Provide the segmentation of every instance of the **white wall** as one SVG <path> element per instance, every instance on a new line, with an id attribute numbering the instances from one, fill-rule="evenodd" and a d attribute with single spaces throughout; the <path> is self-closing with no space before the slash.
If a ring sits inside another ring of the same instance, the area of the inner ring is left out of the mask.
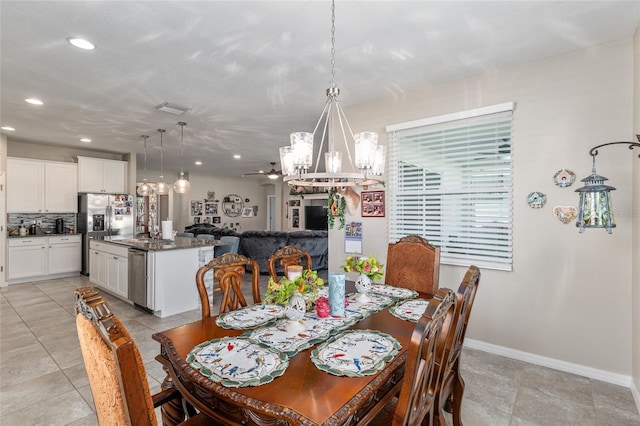
<path id="1" fill-rule="evenodd" d="M 617 147 L 602 151 L 598 158 L 598 172 L 610 178 L 610 183 L 618 189 L 614 193 L 617 227 L 612 236 L 601 230 L 588 230 L 583 234 L 578 234 L 575 224 L 563 225 L 551 216 L 555 205 L 576 205 L 578 197 L 574 191 L 580 183 L 568 188 L 555 187 L 551 178 L 558 169 L 570 168 L 580 179 L 590 174 L 591 164 L 588 150 L 597 144 L 629 139 L 632 133 L 632 40 L 592 48 L 494 73 L 459 81 L 353 107 L 346 111 L 354 131 L 378 131 L 383 143 L 387 143 L 386 125 L 511 101 L 516 101 L 513 129 L 514 196 L 514 272 L 482 270 L 481 286 L 476 300 L 468 337 L 483 342 L 629 377 L 631 373 L 631 212 L 632 157 L 625 149 Z M 386 257 L 387 235 L 386 219 L 364 219 L 364 252 Z M 344 260 L 343 232 L 335 230 L 330 233 L 330 270 L 335 270 Z M 456 289 L 466 269 L 442 265 L 440 277 L 440 286 Z M 527 206 L 526 197 L 530 191 L 542 191 L 548 195 L 547 205 L 538 211 Z"/>
<path id="2" fill-rule="evenodd" d="M 632 254 L 632 332 L 633 388 L 636 405 L 640 408 L 640 159 L 635 158 L 633 165 L 633 216 L 633 235 L 632 239 L 633 243 Z M 634 40 L 634 115 L 634 134 L 640 134 L 640 25 L 636 30 Z M 639 153 L 636 147 L 634 156 Z"/>
<path id="3" fill-rule="evenodd" d="M 188 177 L 191 184 L 190 192 L 186 194 L 173 194 L 173 214 L 171 218 L 174 223 L 174 229 L 180 232 L 187 226 L 193 224 L 190 201 L 194 200 L 204 201 L 208 191 L 214 191 L 216 198 L 220 200 L 218 206 L 221 223 L 214 225 L 222 227 L 224 224 L 239 223 L 241 231 L 252 230 L 265 230 L 267 226 L 267 208 L 266 199 L 267 193 L 273 193 L 272 185 L 261 185 L 261 180 L 252 178 L 223 177 L 201 172 L 189 172 Z M 229 194 L 236 194 L 244 200 L 248 198 L 251 201 L 243 203 L 245 207 L 258 206 L 258 215 L 249 219 L 240 217 L 230 218 L 224 215 L 221 210 L 223 197 Z M 148 182 L 156 182 L 159 171 L 147 170 Z M 165 181 L 171 185 L 178 177 L 165 171 Z M 139 171 L 138 175 L 139 179 L 144 173 Z"/>

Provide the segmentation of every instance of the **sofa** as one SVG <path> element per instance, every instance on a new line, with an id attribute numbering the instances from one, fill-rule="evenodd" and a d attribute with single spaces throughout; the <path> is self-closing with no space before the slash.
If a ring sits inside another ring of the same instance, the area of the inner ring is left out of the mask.
<path id="1" fill-rule="evenodd" d="M 308 252 L 311 256 L 313 270 L 328 270 L 328 231 L 294 231 L 290 232 L 278 231 L 246 231 L 238 234 L 232 230 L 220 228 L 209 224 L 197 224 L 185 227 L 185 232 L 191 232 L 196 236 L 200 234 L 212 234 L 218 239 L 224 235 L 234 235 L 240 237 L 239 253 L 255 260 L 258 264 L 261 274 L 268 274 L 267 263 L 269 257 L 277 250 L 288 245 L 294 245 Z M 278 266 L 277 271 L 281 275 L 282 271 Z"/>

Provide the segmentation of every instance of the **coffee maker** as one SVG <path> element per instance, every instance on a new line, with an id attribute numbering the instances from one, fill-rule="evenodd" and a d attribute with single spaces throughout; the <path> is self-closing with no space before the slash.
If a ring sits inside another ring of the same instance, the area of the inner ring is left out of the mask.
<path id="1" fill-rule="evenodd" d="M 62 218 L 57 218 L 55 222 L 55 233 L 58 234 L 63 234 L 64 232 L 64 219 Z"/>

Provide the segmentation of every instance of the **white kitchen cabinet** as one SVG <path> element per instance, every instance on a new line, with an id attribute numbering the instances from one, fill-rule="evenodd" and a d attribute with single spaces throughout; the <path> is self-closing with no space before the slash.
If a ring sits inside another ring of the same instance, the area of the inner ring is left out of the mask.
<path id="1" fill-rule="evenodd" d="M 70 235 L 68 236 L 44 237 L 10 238 L 8 244 L 9 250 L 8 279 L 10 284 L 27 281 L 33 281 L 49 279 L 53 277 L 71 276 L 79 273 L 81 268 L 81 235 Z"/>
<path id="2" fill-rule="evenodd" d="M 69 236 L 64 236 L 48 237 L 48 274 L 57 274 L 69 272 L 79 272 L 81 269 L 81 235 L 71 235 Z"/>
<path id="3" fill-rule="evenodd" d="M 90 241 L 90 281 L 95 284 L 111 292 L 124 298 L 128 298 L 128 248 L 112 244 L 104 243 L 97 241 Z"/>
<path id="4" fill-rule="evenodd" d="M 78 156 L 78 192 L 99 193 L 126 193 L 126 184 L 127 162 L 122 161 Z"/>
<path id="5" fill-rule="evenodd" d="M 52 162 L 18 158 L 7 158 L 7 208 L 9 213 L 77 213 L 77 165 L 72 163 Z"/>
<path id="6" fill-rule="evenodd" d="M 47 275 L 47 237 L 35 237 L 31 238 L 9 239 L 9 244 L 8 279 L 11 284 L 11 280 L 19 280 Z"/>

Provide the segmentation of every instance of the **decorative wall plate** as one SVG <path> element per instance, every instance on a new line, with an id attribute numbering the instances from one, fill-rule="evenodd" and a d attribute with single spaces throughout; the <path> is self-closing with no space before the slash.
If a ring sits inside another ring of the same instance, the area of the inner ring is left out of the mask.
<path id="1" fill-rule="evenodd" d="M 576 177 L 574 173 L 570 170 L 566 169 L 562 169 L 557 171 L 553 178 L 556 185 L 560 187 L 567 187 L 571 186 L 574 182 Z"/>
<path id="2" fill-rule="evenodd" d="M 527 202 L 531 208 L 537 209 L 541 208 L 545 205 L 546 201 L 546 194 L 536 191 L 529 193 L 527 197 Z"/>
<path id="3" fill-rule="evenodd" d="M 554 217 L 564 224 L 568 224 L 572 221 L 577 218 L 577 214 L 578 212 L 576 207 L 572 206 L 557 206 L 553 208 L 553 213 Z"/>

